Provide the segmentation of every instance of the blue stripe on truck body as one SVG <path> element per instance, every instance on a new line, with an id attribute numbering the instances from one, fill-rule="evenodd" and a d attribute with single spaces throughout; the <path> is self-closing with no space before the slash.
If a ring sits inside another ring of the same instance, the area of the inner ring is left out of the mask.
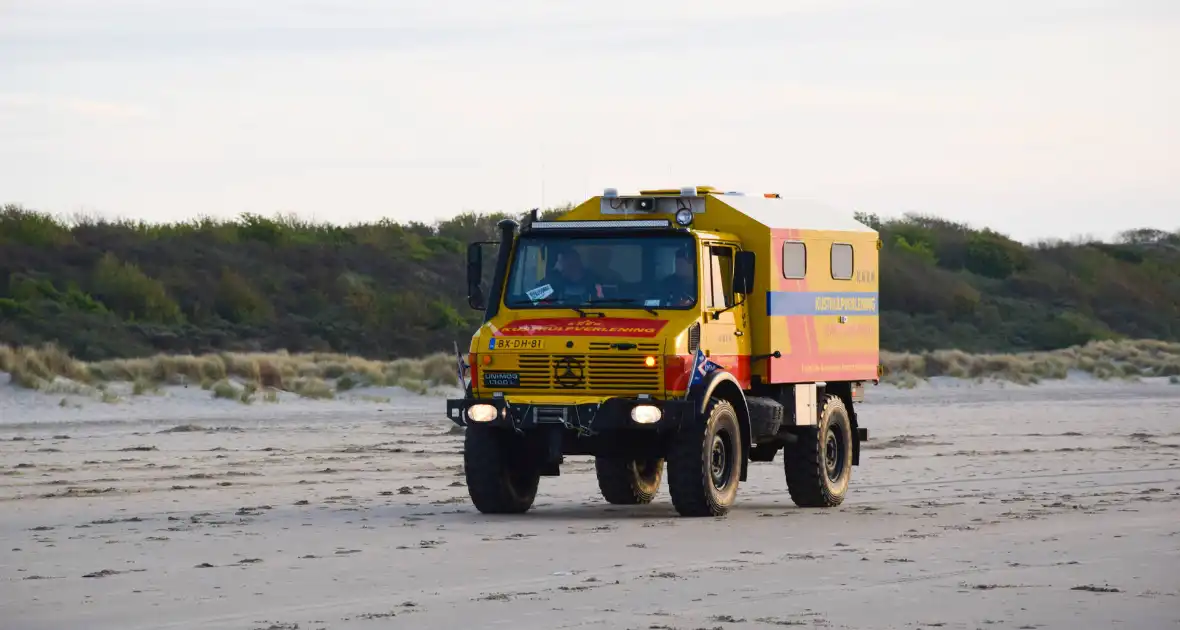
<path id="1" fill-rule="evenodd" d="M 860 315 L 877 316 L 879 311 L 879 294 L 875 292 L 819 292 L 797 291 L 769 291 L 767 295 L 767 315 L 772 316 Z"/>

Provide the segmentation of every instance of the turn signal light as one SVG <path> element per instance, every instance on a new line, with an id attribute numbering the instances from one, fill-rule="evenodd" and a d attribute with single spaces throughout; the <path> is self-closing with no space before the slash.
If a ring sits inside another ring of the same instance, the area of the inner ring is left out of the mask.
<path id="1" fill-rule="evenodd" d="M 657 362 L 656 357 L 652 356 L 647 356 L 644 360 L 645 366 L 650 368 L 656 366 Z"/>

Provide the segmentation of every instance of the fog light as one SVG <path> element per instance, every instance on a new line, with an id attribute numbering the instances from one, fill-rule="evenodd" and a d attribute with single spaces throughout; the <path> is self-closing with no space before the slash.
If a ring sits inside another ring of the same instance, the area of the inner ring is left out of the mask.
<path id="1" fill-rule="evenodd" d="M 693 221 L 693 213 L 691 209 L 685 208 L 681 208 L 676 212 L 675 217 L 676 223 L 682 226 L 687 226 Z"/>
<path id="2" fill-rule="evenodd" d="M 495 419 L 497 415 L 497 409 L 493 405 L 485 404 L 476 404 L 469 407 L 467 411 L 468 417 L 475 422 L 489 422 Z"/>
<path id="3" fill-rule="evenodd" d="M 651 424 L 660 420 L 662 413 L 658 407 L 650 405 L 637 405 L 631 411 L 631 416 L 634 421 L 640 424 Z"/>

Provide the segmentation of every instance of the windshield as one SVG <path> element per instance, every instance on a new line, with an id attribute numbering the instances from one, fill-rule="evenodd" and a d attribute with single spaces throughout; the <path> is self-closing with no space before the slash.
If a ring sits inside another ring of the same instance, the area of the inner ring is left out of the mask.
<path id="1" fill-rule="evenodd" d="M 697 296 L 696 249 L 693 238 L 685 234 L 663 235 L 586 236 L 540 235 L 520 236 L 513 265 L 509 274 L 505 302 L 507 307 L 579 307 L 600 306 L 610 308 L 649 309 L 660 308 L 687 309 L 695 305 Z"/>

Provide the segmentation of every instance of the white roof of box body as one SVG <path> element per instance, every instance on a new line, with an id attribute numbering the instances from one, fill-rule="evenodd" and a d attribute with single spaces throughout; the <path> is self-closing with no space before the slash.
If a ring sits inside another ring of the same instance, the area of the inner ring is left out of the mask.
<path id="1" fill-rule="evenodd" d="M 803 199 L 771 198 L 760 196 L 730 195 L 711 195 L 715 200 L 730 206 L 769 228 L 776 229 L 793 229 L 847 231 L 877 234 L 876 230 L 856 220 L 853 212 L 837 209 L 815 201 Z"/>

